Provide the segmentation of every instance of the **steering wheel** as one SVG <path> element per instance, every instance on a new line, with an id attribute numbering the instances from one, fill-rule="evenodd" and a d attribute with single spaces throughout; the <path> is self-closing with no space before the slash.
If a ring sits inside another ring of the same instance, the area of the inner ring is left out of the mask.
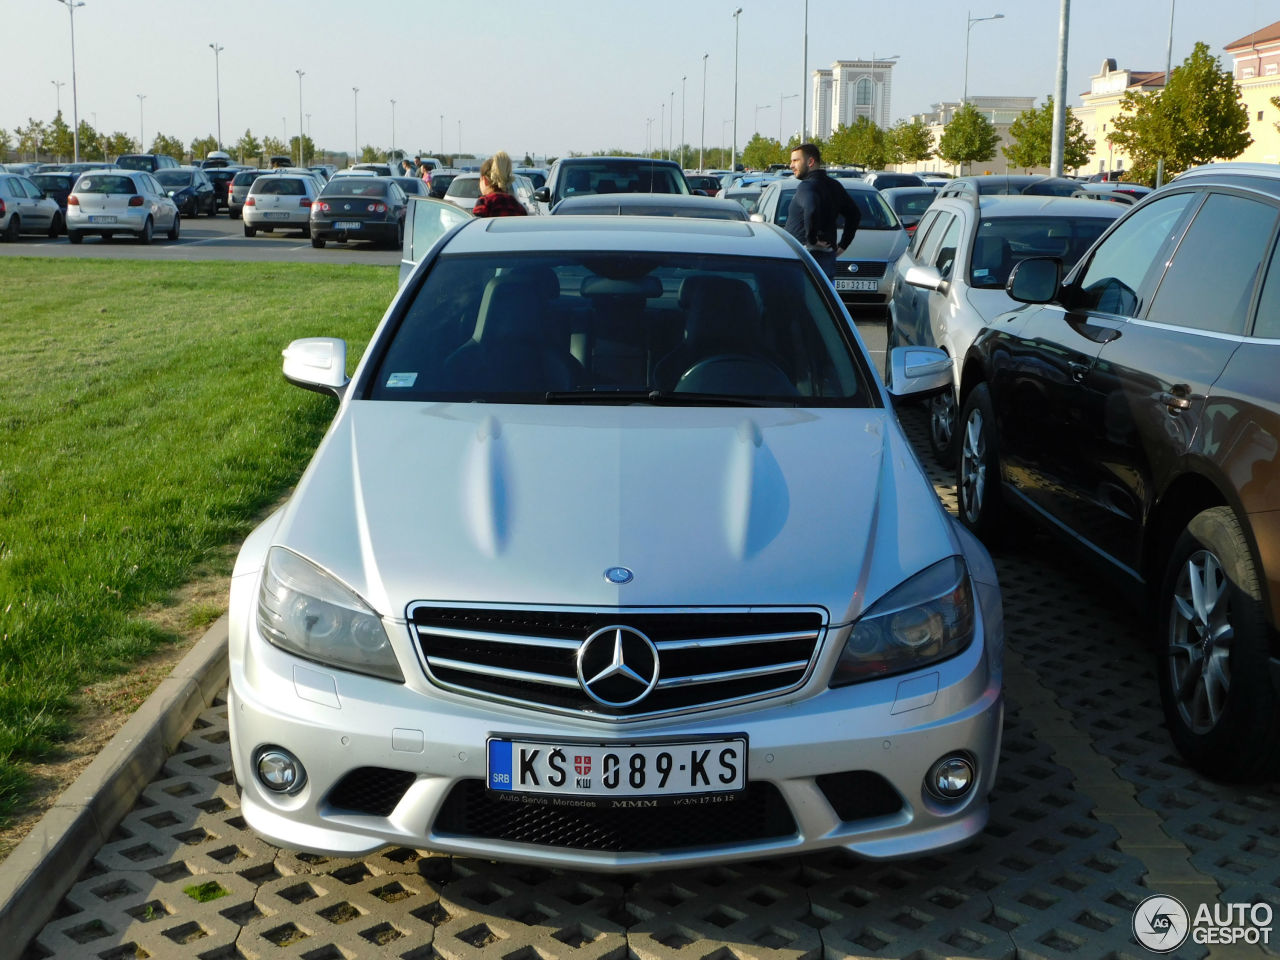
<path id="1" fill-rule="evenodd" d="M 724 353 L 710 356 L 693 364 L 681 375 L 674 388 L 675 392 L 685 392 L 795 396 L 798 392 L 790 379 L 773 361 L 746 354 Z"/>

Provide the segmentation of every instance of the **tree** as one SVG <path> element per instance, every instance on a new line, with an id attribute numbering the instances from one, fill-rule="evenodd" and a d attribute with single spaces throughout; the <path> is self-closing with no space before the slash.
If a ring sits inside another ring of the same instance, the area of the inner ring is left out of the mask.
<path id="1" fill-rule="evenodd" d="M 1038 167 L 1050 167 L 1052 160 L 1052 148 L 1054 103 L 1051 95 L 1041 107 L 1025 110 L 1014 120 L 1009 129 L 1010 144 L 1001 148 L 1004 155 L 1011 163 L 1026 170 Z M 1066 109 L 1066 135 L 1064 139 L 1063 166 L 1068 169 L 1075 169 L 1085 165 L 1093 153 L 1094 141 L 1084 135 L 1083 124 L 1068 105 Z"/>
<path id="2" fill-rule="evenodd" d="M 1280 111 L 1280 96 L 1270 98 L 1270 103 Z M 1277 130 L 1280 130 L 1280 120 L 1274 124 Z"/>
<path id="3" fill-rule="evenodd" d="M 134 142 L 129 134 L 118 131 L 109 136 L 104 146 L 107 159 L 115 159 L 121 155 L 133 152 L 134 148 Z"/>
<path id="4" fill-rule="evenodd" d="M 951 164 L 966 164 L 985 161 L 993 158 L 1000 139 L 992 124 L 969 103 L 965 103 L 954 115 L 952 119 L 945 127 L 937 148 L 937 156 Z"/>
<path id="5" fill-rule="evenodd" d="M 201 138 L 196 138 L 191 141 L 190 148 L 191 156 L 195 159 L 203 159 L 211 152 L 220 149 L 217 139 L 211 134 Z"/>
<path id="6" fill-rule="evenodd" d="M 65 123 L 60 109 L 48 129 L 48 136 L 46 142 L 46 150 L 53 155 L 60 161 L 64 158 L 73 158 L 75 149 L 74 138 L 71 128 Z"/>
<path id="7" fill-rule="evenodd" d="M 314 158 L 316 151 L 314 143 L 310 137 L 303 135 L 302 142 L 303 151 L 300 160 L 303 166 L 307 165 L 310 159 Z M 298 146 L 299 139 L 296 135 L 290 138 L 289 151 L 291 157 L 299 157 Z"/>
<path id="8" fill-rule="evenodd" d="M 152 142 L 149 152 L 155 154 L 165 154 L 173 157 L 179 161 L 185 158 L 185 149 L 180 139 L 157 133 Z"/>
<path id="9" fill-rule="evenodd" d="M 384 153 L 371 145 L 366 145 L 362 148 L 358 162 L 378 162 L 383 159 Z"/>
<path id="10" fill-rule="evenodd" d="M 262 141 L 261 150 L 263 157 L 267 157 L 279 155 L 284 155 L 288 152 L 286 144 L 281 140 L 269 135 L 265 135 Z"/>
<path id="11" fill-rule="evenodd" d="M 1129 178 L 1153 184 L 1158 161 L 1163 157 L 1166 177 L 1171 177 L 1193 166 L 1238 156 L 1254 141 L 1248 132 L 1248 115 L 1232 73 L 1221 68 L 1219 59 L 1210 55 L 1208 44 L 1197 42 L 1191 55 L 1172 71 L 1163 91 L 1146 94 L 1130 91 L 1123 96 L 1110 140 L 1132 158 Z"/>
<path id="12" fill-rule="evenodd" d="M 10 133 L 6 130 L 0 128 L 0 162 L 6 162 L 9 158 L 9 153 L 12 143 Z"/>
<path id="13" fill-rule="evenodd" d="M 783 161 L 781 144 L 777 140 L 765 137 L 757 132 L 742 150 L 741 161 L 749 169 L 764 170 L 771 164 Z"/>
<path id="14" fill-rule="evenodd" d="M 902 163 L 911 163 L 924 161 L 930 159 L 934 152 L 933 134 L 921 120 L 917 119 L 911 123 L 900 121 L 889 133 L 888 138 L 891 142 L 892 152 L 894 156 L 893 162 Z"/>
<path id="15" fill-rule="evenodd" d="M 81 120 L 79 126 L 80 156 L 82 160 L 97 160 L 101 161 L 106 159 L 102 135 L 86 120 Z"/>
<path id="16" fill-rule="evenodd" d="M 32 118 L 28 118 L 27 127 L 17 127 L 15 131 L 18 141 L 18 147 L 20 155 L 29 155 L 34 160 L 42 148 L 47 136 L 47 128 L 45 124 Z"/>
<path id="17" fill-rule="evenodd" d="M 263 145 L 252 135 L 251 130 L 247 129 L 234 146 L 239 160 L 243 164 L 248 158 L 257 158 L 263 156 Z"/>

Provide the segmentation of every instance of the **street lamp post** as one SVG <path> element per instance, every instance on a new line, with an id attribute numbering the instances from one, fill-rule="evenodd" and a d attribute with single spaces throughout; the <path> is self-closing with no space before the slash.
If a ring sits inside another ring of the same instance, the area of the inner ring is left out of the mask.
<path id="1" fill-rule="evenodd" d="M 735 21 L 735 48 L 734 71 L 734 97 L 733 122 L 733 136 L 730 168 L 731 172 L 736 166 L 737 127 L 738 107 L 738 61 L 739 39 L 739 18 L 743 8 L 739 7 L 732 16 Z"/>
<path id="2" fill-rule="evenodd" d="M 670 110 L 668 114 L 668 136 L 667 140 L 668 146 L 667 159 L 671 160 L 674 153 L 674 89 L 670 94 Z"/>
<path id="3" fill-rule="evenodd" d="M 684 167 L 684 151 L 686 136 L 685 129 L 685 125 L 687 105 L 687 75 L 682 75 L 682 129 L 680 155 L 680 163 L 682 170 Z"/>
<path id="4" fill-rule="evenodd" d="M 359 162 L 360 156 L 358 130 L 358 96 L 359 88 L 353 86 L 353 130 L 355 142 L 352 164 Z"/>
<path id="5" fill-rule="evenodd" d="M 807 62 L 808 56 L 808 0 L 804 2 L 804 20 L 802 80 L 801 96 L 802 100 L 800 139 L 802 143 L 806 141 L 807 133 L 807 96 L 809 81 Z"/>
<path id="6" fill-rule="evenodd" d="M 439 148 L 443 156 L 447 152 L 445 147 L 444 136 L 444 115 L 440 114 L 440 133 Z"/>
<path id="7" fill-rule="evenodd" d="M 300 168 L 305 165 L 305 160 L 303 138 L 304 131 L 303 124 L 302 87 L 302 78 L 306 73 L 300 69 L 294 70 L 298 76 L 299 92 L 299 135 L 298 139 L 299 143 L 298 150 L 299 162 L 298 164 Z"/>
<path id="8" fill-rule="evenodd" d="M 209 46 L 213 51 L 215 55 L 215 78 L 217 133 L 218 148 L 222 148 L 221 133 L 220 110 L 220 61 L 219 54 L 225 48 L 215 43 L 210 43 Z"/>
<path id="9" fill-rule="evenodd" d="M 705 124 L 706 102 L 706 77 L 707 61 L 710 54 L 704 53 L 703 62 L 703 78 L 701 124 L 701 136 L 699 158 L 699 171 L 705 170 L 704 160 L 705 142 Z"/>
<path id="10" fill-rule="evenodd" d="M 770 109 L 772 104 L 765 104 L 763 105 L 756 105 L 754 109 L 755 111 L 755 115 L 753 121 L 753 136 L 759 133 L 758 114 L 761 109 Z"/>
<path id="11" fill-rule="evenodd" d="M 57 114 L 61 114 L 60 99 L 60 91 L 62 86 L 66 85 L 66 81 L 51 80 L 51 84 L 55 85 L 56 93 L 56 108 Z"/>
<path id="12" fill-rule="evenodd" d="M 144 129 L 144 123 L 143 102 L 147 97 L 140 93 L 136 95 L 139 103 L 140 140 L 139 152 L 146 151 Z"/>
<path id="13" fill-rule="evenodd" d="M 666 124 L 666 102 L 660 103 L 659 134 L 659 154 L 665 154 L 663 140 Z"/>
<path id="14" fill-rule="evenodd" d="M 647 156 L 650 152 L 651 148 L 651 135 L 652 125 L 654 121 L 654 118 L 646 118 L 646 146 L 645 151 Z"/>
<path id="15" fill-rule="evenodd" d="M 458 152 L 460 156 L 462 153 L 462 122 L 460 118 L 457 122 L 458 130 Z"/>
<path id="16" fill-rule="evenodd" d="M 395 113 L 396 99 L 390 98 L 391 112 L 391 155 L 392 159 L 396 159 L 396 144 L 395 121 Z"/>
<path id="17" fill-rule="evenodd" d="M 1164 78 L 1164 89 L 1167 89 L 1171 71 L 1175 0 L 1170 0 L 1170 13 L 1165 73 Z M 1157 161 L 1157 166 L 1155 186 L 1158 188 L 1164 184 L 1164 157 L 1160 156 Z"/>
<path id="18" fill-rule="evenodd" d="M 967 89 L 969 65 L 969 43 L 972 27 L 976 23 L 980 22 L 1001 19 L 1005 17 L 1001 12 L 991 16 L 975 18 L 968 16 L 967 22 L 965 50 L 964 82 L 962 99 L 961 103 L 962 107 L 967 103 Z"/>
<path id="19" fill-rule="evenodd" d="M 785 146 L 783 139 L 783 105 L 786 100 L 797 98 L 800 94 L 794 94 L 788 95 L 780 94 L 779 127 L 779 144 Z"/>
<path id="20" fill-rule="evenodd" d="M 73 145 L 74 161 L 79 163 L 78 108 L 78 102 L 76 76 L 74 21 L 74 9 L 85 5 L 83 0 L 57 0 L 66 6 L 69 10 L 72 69 L 73 106 Z"/>

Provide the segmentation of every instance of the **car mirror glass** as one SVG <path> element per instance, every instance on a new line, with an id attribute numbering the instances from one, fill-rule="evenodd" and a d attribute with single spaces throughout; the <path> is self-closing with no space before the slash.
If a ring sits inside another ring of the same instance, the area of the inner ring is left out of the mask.
<path id="1" fill-rule="evenodd" d="M 1055 258 L 1028 258 L 1016 264 L 1006 284 L 1006 292 L 1015 300 L 1025 303 L 1048 303 L 1057 298 L 1061 286 L 1062 262 Z"/>

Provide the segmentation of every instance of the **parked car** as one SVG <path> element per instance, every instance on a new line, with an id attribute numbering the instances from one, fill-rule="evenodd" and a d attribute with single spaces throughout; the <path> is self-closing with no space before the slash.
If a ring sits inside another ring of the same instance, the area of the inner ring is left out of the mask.
<path id="1" fill-rule="evenodd" d="M 199 162 L 197 165 L 206 170 L 226 168 L 226 167 L 235 166 L 233 159 L 227 152 L 219 150 L 209 151 L 204 160 Z"/>
<path id="2" fill-rule="evenodd" d="M 352 165 L 351 169 L 356 170 L 367 170 L 377 176 L 386 177 L 390 177 L 393 175 L 390 162 L 359 162 Z"/>
<path id="3" fill-rule="evenodd" d="M 443 199 L 448 188 L 454 178 L 464 171 L 458 169 L 441 167 L 432 171 L 428 189 L 429 195 L 436 199 Z"/>
<path id="4" fill-rule="evenodd" d="M 401 189 L 405 193 L 406 197 L 413 196 L 429 196 L 429 184 L 420 178 L 408 176 L 398 176 L 391 178 Z"/>
<path id="5" fill-rule="evenodd" d="M 178 207 L 182 215 L 194 219 L 203 213 L 209 216 L 215 216 L 217 209 L 216 193 L 212 183 L 203 169 L 192 167 L 178 167 L 178 168 L 159 170 L 154 175 L 156 179 L 168 193 Z"/>
<path id="6" fill-rule="evenodd" d="M 758 181 L 748 185 L 736 185 L 720 192 L 717 197 L 739 203 L 749 214 L 757 212 L 758 202 L 763 191 L 764 182 Z"/>
<path id="7" fill-rule="evenodd" d="M 864 172 L 862 180 L 880 190 L 891 188 L 916 187 L 921 187 L 925 186 L 924 180 L 918 175 L 913 173 L 902 173 L 890 171 L 877 170 Z"/>
<path id="8" fill-rule="evenodd" d="M 548 210 L 565 197 L 573 194 L 634 192 L 643 193 L 688 194 L 689 189 L 682 171 L 676 162 L 635 157 L 594 157 L 565 157 L 554 162 L 549 172 L 547 185 L 537 191 L 535 197 L 538 203 Z"/>
<path id="9" fill-rule="evenodd" d="M 68 198 L 66 221 L 68 239 L 73 244 L 80 244 L 85 236 L 98 235 L 105 241 L 120 233 L 132 234 L 141 244 L 150 244 L 155 232 L 164 232 L 169 240 L 176 241 L 180 236 L 181 218 L 177 205 L 151 173 L 134 169 L 118 168 L 81 174 Z"/>
<path id="10" fill-rule="evenodd" d="M 171 156 L 164 154 L 146 153 L 148 154 L 126 154 L 118 156 L 113 164 L 117 167 L 132 170 L 137 170 L 154 173 L 162 169 L 176 168 L 180 165 L 178 160 Z"/>
<path id="11" fill-rule="evenodd" d="M 289 501 L 246 539 L 231 577 L 228 724 L 242 817 L 264 840 L 287 847 L 353 856 L 391 844 L 550 867 L 618 873 L 829 850 L 875 858 L 917 856 L 966 844 L 983 831 L 997 771 L 1002 721 L 1002 611 L 990 557 L 943 509 L 898 424 L 890 398 L 826 279 L 791 238 L 746 224 L 533 216 L 497 221 L 466 219 L 438 240 L 389 308 L 349 381 L 345 343 L 317 337 L 287 347 L 283 374 L 294 384 L 340 396 L 336 417 Z M 947 385 L 937 350 L 895 353 L 892 391 L 903 397 Z"/>
<path id="12" fill-rule="evenodd" d="M 886 201 L 894 211 L 910 238 L 914 235 L 917 225 L 924 213 L 937 197 L 939 192 L 936 188 L 925 186 L 882 187 L 881 191 Z"/>
<path id="13" fill-rule="evenodd" d="M 228 185 L 228 213 L 233 220 L 241 217 L 245 200 L 252 184 L 264 171 L 256 169 L 242 169 L 235 174 Z"/>
<path id="14" fill-rule="evenodd" d="M 1009 295 L 1027 306 L 982 331 L 966 360 L 962 382 L 964 439 L 958 469 L 961 520 L 985 537 L 1013 533 L 1012 513 L 1032 517 L 1101 564 L 1103 591 L 1129 590 L 1145 604 L 1157 646 L 1155 662 L 1166 724 L 1175 745 L 1194 767 L 1215 779 L 1272 779 L 1280 769 L 1280 524 L 1274 480 L 1280 433 L 1280 399 L 1274 374 L 1280 355 L 1280 172 L 1274 164 L 1219 163 L 1189 171 L 1126 212 L 1064 279 L 1056 259 L 1025 259 L 1010 278 Z"/>
<path id="15" fill-rule="evenodd" d="M 548 172 L 546 168 L 538 167 L 518 167 L 513 170 L 514 174 L 524 176 L 529 179 L 535 190 L 539 189 L 546 184 Z"/>
<path id="16" fill-rule="evenodd" d="M 232 180 L 243 168 L 237 165 L 230 165 L 223 167 L 205 168 L 204 172 L 213 187 L 215 199 L 214 214 L 221 208 L 229 208 L 229 191 Z"/>
<path id="17" fill-rule="evenodd" d="M 1152 188 L 1142 184 L 1122 181 L 1104 181 L 1100 182 L 1087 182 L 1079 185 L 1081 194 L 1095 199 L 1106 199 L 1130 205 L 1134 204 L 1153 191 Z"/>
<path id="18" fill-rule="evenodd" d="M 747 221 L 749 215 L 740 204 L 727 200 L 699 195 L 615 194 L 584 194 L 567 197 L 559 202 L 550 212 L 555 215 L 610 215 L 688 217 L 704 219 Z"/>
<path id="19" fill-rule="evenodd" d="M 479 173 L 460 173 L 453 178 L 445 192 L 443 199 L 467 211 L 471 211 L 480 195 Z M 528 178 L 513 174 L 510 192 L 517 199 L 528 214 L 537 214 L 541 212 L 535 198 L 536 192 Z"/>
<path id="20" fill-rule="evenodd" d="M 948 196 L 967 194 L 985 195 L 996 194 L 1021 194 L 1063 196 L 1074 196 L 1080 192 L 1081 183 L 1067 178 L 1038 175 L 993 175 L 968 176 L 953 178 L 941 191 L 941 195 Z"/>
<path id="21" fill-rule="evenodd" d="M 885 315 L 892 290 L 892 267 L 909 243 L 906 231 L 879 191 L 860 179 L 848 178 L 838 180 L 859 207 L 860 222 L 851 245 L 837 259 L 835 289 L 846 306 L 858 312 Z M 750 219 L 785 227 L 790 204 L 801 181 L 790 178 L 769 182 Z"/>
<path id="22" fill-rule="evenodd" d="M 685 178 L 690 191 L 694 193 L 700 191 L 711 198 L 717 196 L 721 190 L 719 178 L 705 174 L 685 174 Z"/>
<path id="23" fill-rule="evenodd" d="M 28 179 L 50 199 L 57 203 L 65 221 L 65 214 L 68 197 L 76 181 L 78 174 L 65 170 L 58 170 L 50 172 L 31 175 Z"/>
<path id="24" fill-rule="evenodd" d="M 323 249 L 326 240 L 331 239 L 344 243 L 350 240 L 367 240 L 398 248 L 402 245 L 407 202 L 406 195 L 394 179 L 386 177 L 343 177 L 330 180 L 310 207 L 310 226 L 311 246 Z"/>
<path id="25" fill-rule="evenodd" d="M 895 264 L 888 345 L 911 344 L 941 347 L 953 360 L 953 389 L 930 397 L 930 445 L 935 458 L 946 467 L 955 462 L 961 366 L 976 336 L 999 316 L 1017 306 L 1004 290 L 1014 266 L 1027 257 L 1054 256 L 1069 270 L 1123 211 L 1118 205 L 1091 203 L 1082 199 L 1018 195 L 982 195 L 976 202 L 971 195 L 941 198 L 930 207 L 912 243 Z"/>
<path id="26" fill-rule="evenodd" d="M 11 173 L 0 173 L 0 237 L 9 242 L 16 242 L 22 234 L 40 233 L 52 237 L 58 236 L 63 228 L 64 216 L 57 202 L 47 196 L 45 190 L 28 177 Z"/>
<path id="27" fill-rule="evenodd" d="M 319 165 L 310 165 L 307 169 L 317 176 L 323 182 L 327 182 L 333 175 L 336 171 L 336 166 L 328 164 L 323 164 Z"/>
<path id="28" fill-rule="evenodd" d="M 309 174 L 292 173 L 281 171 L 268 171 L 259 176 L 250 186 L 242 212 L 245 237 L 254 237 L 259 230 L 269 233 L 277 230 L 299 230 L 303 237 L 310 237 L 311 206 L 320 192 L 319 183 Z"/>

